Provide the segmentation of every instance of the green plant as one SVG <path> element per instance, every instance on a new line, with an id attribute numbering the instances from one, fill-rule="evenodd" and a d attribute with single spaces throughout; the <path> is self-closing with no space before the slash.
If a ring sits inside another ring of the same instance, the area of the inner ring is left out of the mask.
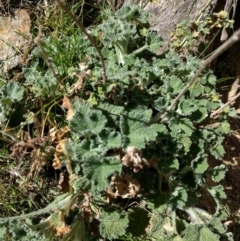
<path id="1" fill-rule="evenodd" d="M 189 53 L 196 55 L 196 54 L 203 57 L 208 53 L 208 54 L 212 51 L 211 46 L 213 42 L 216 37 L 220 32 L 220 30 L 231 29 L 233 28 L 234 20 L 230 20 L 227 12 L 223 11 L 218 12 L 220 13 L 214 13 L 210 15 L 208 14 L 201 14 L 197 20 L 193 21 L 186 20 L 181 23 L 176 25 L 176 29 L 171 34 L 171 48 L 181 54 L 187 55 Z"/>
<path id="2" fill-rule="evenodd" d="M 216 184 L 224 178 L 226 169 L 222 163 L 211 169 L 208 164 L 208 157 L 212 156 L 220 161 L 225 152 L 222 143 L 225 136 L 231 133 L 227 118 L 235 115 L 235 110 L 227 106 L 215 118 L 211 118 L 213 112 L 221 108 L 223 104 L 215 88 L 216 78 L 211 70 L 205 69 L 184 94 L 179 95 L 198 70 L 201 62 L 198 58 L 189 54 L 182 59 L 173 49 L 161 55 L 154 54 L 163 44 L 161 38 L 149 30 L 148 15 L 137 6 L 121 8 L 117 13 L 108 17 L 90 32 L 100 50 L 105 62 L 107 79 L 104 85 L 102 79 L 103 66 L 99 59 L 99 54 L 95 47 L 90 44 L 89 39 L 79 33 L 79 39 L 74 36 L 64 37 L 57 44 L 52 37 L 44 42 L 45 49 L 55 69 L 65 80 L 70 93 L 66 94 L 59 88 L 57 94 L 59 98 L 65 94 L 62 106 L 68 110 L 67 117 L 70 130 L 70 138 L 59 141 L 54 163 L 54 168 L 66 167 L 69 177 L 69 192 L 63 195 L 43 209 L 24 215 L 0 219 L 2 238 L 10 234 L 13 240 L 33 239 L 33 234 L 36 240 L 53 240 L 55 235 L 64 240 L 98 240 L 102 238 L 109 240 L 124 240 L 128 239 L 151 240 L 234 240 L 221 221 L 225 218 L 221 202 L 226 196 L 221 185 L 210 186 L 207 179 L 211 177 Z M 35 93 L 41 97 L 46 93 L 50 93 L 43 76 L 50 74 L 49 69 L 34 81 L 38 65 L 35 61 L 25 72 L 27 82 L 31 82 L 33 87 L 38 89 Z M 211 213 L 197 207 L 201 196 L 205 192 L 210 193 L 216 204 L 215 211 Z M 71 53 L 77 53 L 77 60 L 71 54 L 65 53 L 68 60 L 64 68 L 64 60 L 59 63 L 52 54 L 54 49 L 62 52 L 62 46 L 79 46 Z M 67 74 L 76 60 L 81 63 L 78 69 L 74 66 L 75 75 L 72 79 Z M 41 220 L 32 223 L 28 220 L 47 213 L 51 214 L 47 217 L 42 216 Z M 27 227 L 39 231 L 36 233 L 27 233 Z M 16 234 L 16 223 L 23 231 Z M 18 224 L 19 220 L 27 220 L 26 224 Z"/>

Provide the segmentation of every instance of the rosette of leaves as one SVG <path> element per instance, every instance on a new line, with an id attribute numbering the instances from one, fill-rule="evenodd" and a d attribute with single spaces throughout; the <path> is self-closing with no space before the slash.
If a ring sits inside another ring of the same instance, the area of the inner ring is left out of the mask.
<path id="1" fill-rule="evenodd" d="M 100 209 L 98 216 L 94 210 L 92 214 L 100 223 L 99 228 L 101 237 L 107 237 L 112 240 L 123 235 L 134 235 L 134 226 L 130 210 L 124 204 L 127 196 L 130 205 L 141 205 L 149 210 L 151 214 L 146 214 L 148 222 L 145 221 L 145 230 L 144 235 L 153 239 L 157 237 L 161 240 L 171 239 L 182 240 L 187 240 L 192 230 L 196 230 L 199 240 L 204 240 L 205 235 L 211 240 L 218 240 L 225 235 L 231 240 L 231 235 L 227 233 L 225 228 L 214 229 L 210 224 L 220 215 L 221 199 L 226 197 L 220 185 L 209 189 L 206 178 L 210 173 L 214 181 L 221 181 L 226 171 L 223 165 L 213 168 L 209 168 L 207 158 L 211 155 L 220 160 L 225 153 L 222 144 L 225 135 L 231 133 L 227 120 L 228 115 L 233 113 L 233 109 L 220 114 L 217 120 L 218 125 L 212 125 L 217 121 L 209 119 L 210 114 L 215 110 L 221 107 L 222 103 L 216 90 L 216 78 L 211 70 L 205 70 L 195 83 L 180 99 L 176 106 L 164 119 L 160 118 L 166 111 L 197 70 L 201 60 L 189 55 L 182 59 L 175 51 L 170 50 L 161 55 L 157 55 L 156 51 L 162 46 L 161 38 L 149 30 L 146 20 L 147 15 L 137 7 L 133 6 L 122 9 L 99 25 L 92 32 L 101 49 L 105 59 L 108 82 L 104 85 L 98 83 L 101 76 L 100 65 L 91 65 L 92 73 L 87 86 L 95 100 L 82 95 L 86 102 L 74 101 L 73 107 L 76 114 L 70 122 L 70 128 L 74 137 L 65 145 L 70 156 L 75 174 L 90 180 L 90 184 L 87 191 L 93 196 L 92 201 L 101 200 L 101 205 L 97 202 L 96 206 Z M 190 208 L 195 208 L 201 195 L 200 189 L 206 190 L 216 202 L 215 213 L 209 214 L 208 218 L 199 218 L 203 212 L 186 212 Z M 109 222 L 115 222 L 110 218 L 116 216 L 119 226 L 112 225 L 111 234 L 109 230 Z M 135 186 L 136 192 L 127 192 L 126 184 Z M 128 147 L 134 147 L 136 152 L 128 153 Z M 102 219 L 108 213 L 110 221 L 106 218 Z M 190 218 L 192 222 L 186 222 L 186 217 Z M 155 224 L 155 219 L 159 220 L 159 225 Z M 90 55 L 94 64 L 94 55 Z M 109 198 L 113 206 L 108 205 Z M 199 225 L 192 229 L 191 225 Z M 131 178 L 126 180 L 126 175 Z"/>
<path id="2" fill-rule="evenodd" d="M 92 34 L 99 46 L 105 59 L 107 78 L 106 84 L 102 84 L 102 71 L 98 56 L 93 47 L 83 49 L 83 55 L 88 57 L 88 67 L 91 71 L 91 75 L 84 83 L 77 97 L 72 99 L 72 107 L 74 115 L 69 122 L 71 137 L 65 145 L 74 175 L 73 187 L 75 195 L 81 195 L 82 199 L 78 206 L 81 219 L 85 219 L 93 239 L 105 238 L 113 240 L 129 237 L 135 240 L 141 237 L 151 240 L 189 240 L 194 233 L 194 240 L 218 240 L 222 237 L 232 240 L 219 218 L 221 203 L 221 199 L 226 197 L 221 185 L 208 188 L 207 177 L 209 173 L 216 182 L 224 179 L 225 169 L 223 165 L 213 168 L 208 167 L 207 158 L 211 155 L 220 160 L 225 153 L 222 144 L 225 135 L 231 132 L 226 118 L 234 111 L 230 109 L 220 113 L 217 120 L 209 118 L 211 113 L 223 105 L 216 90 L 216 79 L 211 70 L 205 70 L 199 78 L 178 101 L 175 107 L 162 120 L 161 117 L 197 70 L 200 64 L 200 60 L 190 55 L 183 58 L 171 50 L 159 55 L 155 53 L 162 45 L 161 38 L 149 30 L 148 15 L 137 6 L 123 8 L 92 30 Z M 209 214 L 195 207 L 201 194 L 201 190 L 207 191 L 216 202 L 215 213 Z M 139 224 L 144 232 L 135 232 Z M 81 224 L 84 234 L 87 229 Z M 63 156 L 61 165 L 65 165 Z"/>

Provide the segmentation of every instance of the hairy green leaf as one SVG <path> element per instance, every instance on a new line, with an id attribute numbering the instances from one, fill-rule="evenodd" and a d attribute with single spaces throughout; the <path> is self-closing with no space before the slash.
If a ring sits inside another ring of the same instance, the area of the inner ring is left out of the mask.
<path id="1" fill-rule="evenodd" d="M 176 138 L 179 134 L 184 133 L 185 135 L 190 137 L 195 129 L 192 123 L 189 119 L 185 118 L 180 118 L 182 119 L 176 118 L 171 118 L 171 120 L 169 122 L 169 128 L 172 130 L 171 134 L 175 137 L 176 135 Z"/>
<path id="2" fill-rule="evenodd" d="M 159 111 L 159 112 L 163 112 L 166 111 L 167 108 L 170 102 L 170 97 L 165 98 L 163 97 L 159 97 L 159 98 L 155 100 L 153 105 L 155 109 Z"/>
<path id="3" fill-rule="evenodd" d="M 0 223 L 0 238 L 3 240 L 5 240 L 6 234 L 7 236 L 7 230 L 8 232 L 7 227 L 8 226 L 7 223 Z"/>
<path id="4" fill-rule="evenodd" d="M 164 132 L 162 133 L 166 133 L 166 129 L 164 125 L 160 124 L 151 124 L 149 123 L 152 113 L 150 109 L 143 111 L 139 109 L 135 109 L 121 116 L 120 124 L 121 132 L 121 133 L 127 137 L 126 144 L 124 145 L 129 146 L 134 146 L 138 149 L 141 149 L 145 147 L 145 145 L 151 141 L 154 141 L 159 133 Z"/>
<path id="5" fill-rule="evenodd" d="M 173 76 L 166 78 L 165 81 L 167 82 L 168 88 L 168 92 L 172 93 L 174 95 L 179 94 L 184 87 L 184 84 L 181 79 L 180 80 L 177 76 L 173 75 Z"/>
<path id="6" fill-rule="evenodd" d="M 185 235 L 183 239 L 183 241 L 218 241 L 220 240 L 218 235 L 216 235 L 208 228 L 204 226 L 200 225 L 189 225 L 185 231 Z"/>
<path id="7" fill-rule="evenodd" d="M 100 110 L 97 110 L 93 108 L 91 108 L 90 104 L 82 104 L 76 111 L 76 112 L 73 118 L 70 122 L 70 128 L 73 132 L 78 134 L 82 136 L 90 134 L 98 134 L 104 129 L 107 122 L 106 118 Z"/>
<path id="8" fill-rule="evenodd" d="M 217 166 L 215 167 L 211 170 L 209 172 L 213 180 L 213 181 L 218 182 L 222 180 L 225 176 L 227 169 L 226 171 L 226 166 L 223 164 L 219 165 L 221 166 Z"/>
<path id="9" fill-rule="evenodd" d="M 219 185 L 217 186 L 213 186 L 215 187 L 208 188 L 209 193 L 211 194 L 215 201 L 217 205 L 215 213 L 215 215 L 217 215 L 221 212 L 222 204 L 221 200 L 226 198 L 227 197 L 225 192 L 223 186 Z"/>
<path id="10" fill-rule="evenodd" d="M 202 158 L 204 159 L 201 159 L 197 161 L 192 163 L 192 167 L 195 173 L 199 174 L 203 174 L 208 168 L 208 163 L 206 158 Z"/>
<path id="11" fill-rule="evenodd" d="M 148 47 L 148 48 L 151 52 L 156 53 L 163 44 L 162 40 L 158 34 L 152 32 L 148 32 L 148 34 L 146 38 L 146 43 Z"/>
<path id="12" fill-rule="evenodd" d="M 12 237 L 11 241 L 27 241 L 31 240 L 42 241 L 46 241 L 50 239 L 46 239 L 46 237 L 40 232 L 33 231 L 32 229 L 28 227 L 28 225 L 24 222 L 16 219 L 9 222 L 9 232 L 11 233 Z"/>
<path id="13" fill-rule="evenodd" d="M 186 190 L 184 188 L 180 187 L 176 187 L 171 193 L 168 201 L 169 205 L 171 205 L 173 209 L 179 208 L 181 209 L 185 207 L 187 200 L 188 196 Z"/>
<path id="14" fill-rule="evenodd" d="M 225 151 L 223 145 L 218 142 L 217 144 L 213 146 L 210 150 L 210 153 L 217 159 L 221 160 L 223 157 L 225 153 Z"/>
<path id="15" fill-rule="evenodd" d="M 213 218 L 209 221 L 208 226 L 211 230 L 218 234 L 222 237 L 223 237 L 227 240 L 230 241 L 234 241 L 232 233 L 227 232 L 227 229 L 223 223 L 222 223 L 220 218 L 215 218 L 217 217 Z"/>
<path id="16" fill-rule="evenodd" d="M 6 103 L 7 100 L 11 101 L 11 103 L 23 100 L 24 88 L 17 83 L 13 82 L 7 82 L 2 86 L 0 90 L 1 102 Z"/>
<path id="17" fill-rule="evenodd" d="M 169 157 L 169 158 L 160 159 L 160 161 L 158 163 L 158 167 L 161 173 L 166 174 L 166 175 L 173 171 L 177 171 L 179 167 L 179 163 L 177 159 L 178 158 L 173 157 Z"/>
<path id="18" fill-rule="evenodd" d="M 60 93 L 59 87 L 59 83 L 57 81 L 54 77 L 52 72 L 49 70 L 45 72 L 39 68 L 39 63 L 37 62 L 30 68 L 25 68 L 23 72 L 27 82 L 28 83 L 32 85 L 31 89 L 33 93 L 37 96 L 47 97 L 52 96 L 50 97 L 55 96 Z"/>
<path id="19" fill-rule="evenodd" d="M 148 23 L 149 19 L 150 16 L 148 12 L 144 11 L 142 11 L 141 7 L 137 5 L 132 5 L 134 6 L 126 6 L 119 9 L 116 13 L 116 17 L 122 19 L 126 21 L 134 21 L 134 20 L 138 22 L 139 24 L 143 25 Z"/>
<path id="20" fill-rule="evenodd" d="M 122 143 L 122 141 L 121 136 L 119 132 L 115 132 L 115 131 L 110 132 L 110 130 L 106 130 L 99 134 L 98 138 L 99 148 L 103 150 L 103 152 L 105 152 L 109 150 L 114 148 L 118 148 L 121 147 Z"/>
<path id="21" fill-rule="evenodd" d="M 217 131 L 218 131 L 222 134 L 230 134 L 231 130 L 230 128 L 230 124 L 226 121 L 225 121 L 221 123 L 220 124 L 217 129 Z"/>
<path id="22" fill-rule="evenodd" d="M 120 237 L 124 235 L 128 226 L 129 222 L 128 218 L 126 214 L 120 214 L 120 213 L 116 211 L 110 212 L 102 211 L 99 218 L 100 222 L 100 233 L 102 237 L 112 240 Z"/>
<path id="23" fill-rule="evenodd" d="M 73 188 L 74 189 L 74 193 L 80 193 L 78 192 L 83 191 L 85 192 L 90 189 L 91 185 L 91 183 L 89 179 L 88 179 L 84 176 L 77 176 L 72 174 L 70 177 L 70 184 Z"/>
<path id="24" fill-rule="evenodd" d="M 171 237 L 174 231 L 174 228 L 170 218 L 165 216 L 159 215 L 152 215 L 150 219 L 149 225 L 146 231 L 149 237 L 154 240 L 167 240 L 167 237 Z"/>
<path id="25" fill-rule="evenodd" d="M 105 191 L 109 184 L 108 178 L 112 175 L 115 174 L 120 174 L 121 170 L 122 166 L 121 168 L 120 160 L 114 157 L 106 157 L 101 159 L 101 157 L 94 156 L 90 157 L 89 157 L 87 161 L 82 165 L 83 169 L 84 175 L 90 179 L 92 183 L 92 189 L 94 190 L 101 191 Z"/>
<path id="26" fill-rule="evenodd" d="M 123 112 L 124 108 L 121 106 L 114 105 L 107 103 L 100 103 L 96 108 L 100 110 L 101 110 L 108 120 L 108 122 L 110 122 L 114 125 L 118 124 L 118 119 L 120 118 L 120 114 Z"/>
<path id="27" fill-rule="evenodd" d="M 184 100 L 180 101 L 179 105 L 180 109 L 177 111 L 182 115 L 189 116 L 191 114 L 197 110 L 198 110 L 198 107 L 193 100 L 189 100 L 183 99 Z"/>

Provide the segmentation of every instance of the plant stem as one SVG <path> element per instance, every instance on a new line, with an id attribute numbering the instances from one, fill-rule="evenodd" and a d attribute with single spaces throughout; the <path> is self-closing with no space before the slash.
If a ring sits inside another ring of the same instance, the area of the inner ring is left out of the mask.
<path id="1" fill-rule="evenodd" d="M 240 95 L 240 93 L 239 93 L 232 98 L 226 103 L 210 115 L 211 118 L 215 118 L 213 117 L 215 116 L 220 113 L 221 113 L 223 109 L 235 101 Z"/>

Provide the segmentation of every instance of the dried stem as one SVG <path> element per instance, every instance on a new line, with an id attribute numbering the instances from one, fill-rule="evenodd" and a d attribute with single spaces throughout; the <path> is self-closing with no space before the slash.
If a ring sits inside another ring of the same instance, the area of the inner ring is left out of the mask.
<path id="1" fill-rule="evenodd" d="M 215 117 L 213 116 L 215 116 L 220 113 L 221 113 L 223 109 L 229 105 L 231 105 L 240 95 L 240 93 L 239 93 L 236 95 L 227 102 L 222 106 L 211 114 L 210 117 L 213 118 Z"/>
<path id="2" fill-rule="evenodd" d="M 96 50 L 98 54 L 102 65 L 103 71 L 103 84 L 106 83 L 107 78 L 106 75 L 106 69 L 104 59 L 100 49 L 96 42 L 95 42 L 93 38 L 87 31 L 84 27 L 83 25 L 74 14 L 71 13 L 71 12 L 64 3 L 60 0 L 55 0 L 60 8 L 68 14 L 71 19 L 72 19 L 85 35 L 91 43 Z"/>
<path id="3" fill-rule="evenodd" d="M 234 44 L 238 41 L 240 40 L 240 29 L 239 29 L 223 44 L 217 49 L 212 53 L 212 55 L 205 60 L 203 60 L 198 70 L 192 78 L 185 87 L 180 93 L 173 101 L 171 105 L 167 110 L 167 111 L 159 118 L 164 119 L 167 115 L 175 106 L 179 100 L 194 83 L 200 75 L 205 68 L 214 60 L 220 55 L 228 49 Z"/>

